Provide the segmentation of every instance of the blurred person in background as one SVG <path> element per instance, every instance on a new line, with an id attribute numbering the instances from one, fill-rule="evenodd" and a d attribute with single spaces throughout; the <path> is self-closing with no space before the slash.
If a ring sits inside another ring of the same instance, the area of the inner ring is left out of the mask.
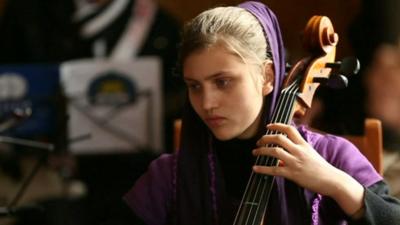
<path id="1" fill-rule="evenodd" d="M 180 98 L 184 83 L 176 82 L 180 79 L 175 79 L 173 70 L 177 56 L 177 43 L 179 43 L 179 35 L 180 23 L 153 0 L 32 0 L 28 1 L 22 0 L 10 0 L 5 2 L 4 11 L 0 21 L 0 64 L 59 63 L 69 60 L 96 57 L 120 60 L 132 59 L 142 56 L 157 56 L 162 60 L 163 80 L 163 99 L 165 130 L 165 149 L 172 151 L 172 128 L 173 120 L 180 116 L 180 109 L 184 99 Z"/>
<path id="2" fill-rule="evenodd" d="M 360 60 L 361 68 L 359 73 L 355 76 L 349 77 L 349 86 L 342 90 L 334 90 L 324 87 L 319 88 L 311 109 L 303 122 L 317 129 L 340 135 L 357 135 L 362 134 L 364 127 L 364 120 L 368 117 L 376 118 L 382 121 L 384 153 L 384 177 L 391 189 L 391 194 L 400 197 L 400 161 L 399 157 L 400 147 L 400 51 L 399 43 L 400 37 L 400 16 L 398 12 L 400 8 L 400 1 L 394 0 L 376 0 L 368 1 L 361 1 L 360 12 L 349 28 L 349 38 L 356 57 Z"/>
<path id="3" fill-rule="evenodd" d="M 184 88 L 173 77 L 173 67 L 175 66 L 180 25 L 175 18 L 158 5 L 156 1 L 148 0 L 6 0 L 3 10 L 0 20 L 0 64 L 14 65 L 27 64 L 59 64 L 69 60 L 88 58 L 132 59 L 143 56 L 158 56 L 162 62 L 162 78 L 164 117 L 165 149 L 172 152 L 172 124 L 174 119 L 180 116 L 180 105 L 179 92 Z M 58 168 L 73 167 L 68 169 L 67 176 L 75 176 L 84 181 L 87 186 L 89 196 L 77 205 L 57 205 L 52 200 L 46 206 L 48 224 L 95 224 L 101 223 L 120 224 L 128 223 L 129 219 L 120 214 L 119 202 L 121 194 L 142 171 L 147 165 L 148 158 L 154 156 L 133 156 L 83 157 L 71 156 L 66 149 L 68 144 L 66 129 L 68 116 L 65 108 L 66 100 L 62 98 L 55 103 L 60 111 L 57 132 L 49 142 L 56 143 L 56 150 L 67 154 L 60 154 L 55 159 L 51 154 L 49 164 Z M 128 37 L 132 32 L 132 27 L 140 27 L 139 32 L 134 32 L 134 43 L 130 42 Z M 15 157 L 11 168 L 19 169 L 18 161 L 19 157 Z M 18 171 L 13 171 L 11 175 L 18 174 Z M 91 209 L 89 213 L 84 205 Z M 69 212 L 73 215 L 66 216 Z"/>
<path id="4" fill-rule="evenodd" d="M 365 83 L 367 91 L 367 112 L 370 117 L 379 118 L 382 122 L 384 138 L 384 176 L 391 187 L 391 193 L 400 198 L 400 45 L 382 45 L 377 51 L 370 66 L 366 72 Z"/>

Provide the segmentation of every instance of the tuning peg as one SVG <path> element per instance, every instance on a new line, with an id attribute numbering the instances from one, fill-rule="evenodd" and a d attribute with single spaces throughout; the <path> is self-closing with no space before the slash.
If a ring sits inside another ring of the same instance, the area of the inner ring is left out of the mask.
<path id="1" fill-rule="evenodd" d="M 358 59 L 354 57 L 347 57 L 342 60 L 343 61 L 339 61 L 332 63 L 326 63 L 326 67 L 338 69 L 340 74 L 342 74 L 346 76 L 354 75 L 354 74 L 358 73 L 358 72 L 360 68 L 360 64 Z"/>
<path id="2" fill-rule="evenodd" d="M 354 75 L 358 73 L 360 69 L 360 63 L 358 59 L 354 57 L 347 57 L 343 59 L 341 65 L 339 69 L 339 73 L 344 74 L 348 76 L 350 75 Z"/>
<path id="3" fill-rule="evenodd" d="M 346 76 L 339 74 L 331 74 L 331 75 L 327 81 L 326 81 L 325 85 L 329 86 L 331 88 L 337 89 L 341 89 L 347 87 L 348 85 L 348 80 Z"/>
<path id="4" fill-rule="evenodd" d="M 322 77 L 324 78 L 319 78 L 317 77 L 313 79 L 313 82 L 320 83 L 321 85 L 325 85 L 331 88 L 335 89 L 339 89 L 344 88 L 348 86 L 348 80 L 346 76 L 339 74 L 331 74 L 328 78 Z"/>

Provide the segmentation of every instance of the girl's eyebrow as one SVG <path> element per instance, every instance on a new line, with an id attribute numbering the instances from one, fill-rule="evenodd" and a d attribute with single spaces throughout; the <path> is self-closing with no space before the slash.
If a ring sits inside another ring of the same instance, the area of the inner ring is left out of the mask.
<path id="1" fill-rule="evenodd" d="M 222 72 L 218 72 L 209 76 L 204 79 L 205 80 L 209 80 L 217 78 L 224 75 L 228 74 L 231 71 L 220 71 Z M 196 79 L 190 78 L 184 76 L 184 80 L 189 81 L 197 81 Z"/>

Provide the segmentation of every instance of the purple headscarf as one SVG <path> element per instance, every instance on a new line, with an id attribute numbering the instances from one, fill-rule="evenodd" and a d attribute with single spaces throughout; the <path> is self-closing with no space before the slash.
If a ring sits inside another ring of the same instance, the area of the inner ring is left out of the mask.
<path id="1" fill-rule="evenodd" d="M 274 81 L 274 89 L 270 96 L 270 103 L 269 107 L 268 118 L 271 119 L 273 111 L 275 108 L 277 99 L 278 99 L 285 74 L 285 67 L 286 63 L 285 60 L 284 47 L 280 29 L 278 21 L 275 15 L 267 6 L 262 3 L 253 1 L 249 1 L 239 4 L 238 6 L 245 9 L 254 15 L 258 20 L 262 26 L 265 33 L 267 43 L 270 47 L 273 59 L 275 76 Z"/>
<path id="2" fill-rule="evenodd" d="M 220 180 L 221 175 L 216 160 L 212 144 L 212 138 L 209 130 L 194 111 L 189 102 L 186 102 L 184 107 L 180 149 L 177 162 L 175 202 L 174 212 L 171 214 L 176 216 L 171 222 L 175 224 L 191 224 L 196 225 L 221 224 L 231 224 L 224 221 L 225 217 L 219 209 L 223 208 L 223 197 L 221 195 L 224 185 Z M 264 119 L 270 120 L 278 98 L 285 73 L 285 61 L 283 44 L 277 19 L 273 12 L 263 4 L 258 2 L 246 2 L 239 5 L 253 14 L 259 21 L 262 26 L 273 57 L 275 75 L 273 92 L 267 96 L 268 107 L 263 112 Z"/>

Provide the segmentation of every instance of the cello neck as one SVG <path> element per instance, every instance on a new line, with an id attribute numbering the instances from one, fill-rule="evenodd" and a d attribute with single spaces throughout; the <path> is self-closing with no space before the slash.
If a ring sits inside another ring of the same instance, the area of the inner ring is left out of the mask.
<path id="1" fill-rule="evenodd" d="M 272 190 L 274 182 L 274 176 L 259 174 L 252 172 L 249 179 L 238 210 L 234 221 L 234 225 L 261 225 L 268 205 L 270 194 Z M 294 82 L 293 84 L 283 90 L 279 98 L 278 103 L 272 118 L 272 122 L 289 124 L 293 116 L 293 111 L 295 104 L 296 94 L 299 86 L 299 82 Z M 271 166 L 276 166 L 278 162 L 276 158 L 268 156 L 258 156 L 254 165 Z M 273 134 L 273 131 L 267 130 L 267 134 Z"/>

